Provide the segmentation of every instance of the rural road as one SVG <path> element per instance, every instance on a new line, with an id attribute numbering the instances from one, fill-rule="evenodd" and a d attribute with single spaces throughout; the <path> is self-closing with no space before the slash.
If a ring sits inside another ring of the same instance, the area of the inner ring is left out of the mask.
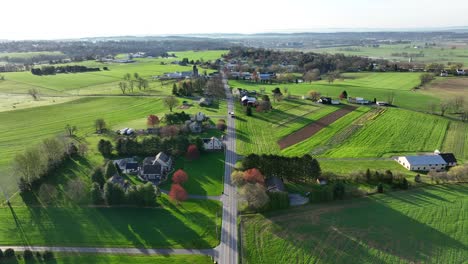
<path id="1" fill-rule="evenodd" d="M 45 246 L 2 246 L 0 249 L 4 250 L 8 248 L 12 248 L 16 251 L 23 251 L 27 249 L 34 251 L 43 251 L 47 250 L 55 252 L 82 253 L 97 253 L 120 254 L 126 254 L 133 255 L 131 254 L 141 255 L 139 254 L 148 255 L 187 255 L 191 254 L 200 255 L 213 255 L 215 249 L 158 249 L 136 248 L 108 248 L 86 247 L 71 247 L 51 246 L 53 247 Z"/>
<path id="2" fill-rule="evenodd" d="M 221 244 L 216 248 L 218 264 L 238 264 L 238 241 L 237 218 L 237 192 L 236 187 L 232 185 L 230 176 L 237 160 L 236 147 L 236 135 L 234 118 L 228 116 L 227 127 L 227 137 L 225 141 L 225 151 L 226 155 L 225 160 L 224 193 L 222 200 L 223 204 L 221 240 Z M 226 80 L 224 73 L 222 73 L 224 86 L 227 98 L 228 112 L 234 111 L 234 106 L 233 97 Z"/>

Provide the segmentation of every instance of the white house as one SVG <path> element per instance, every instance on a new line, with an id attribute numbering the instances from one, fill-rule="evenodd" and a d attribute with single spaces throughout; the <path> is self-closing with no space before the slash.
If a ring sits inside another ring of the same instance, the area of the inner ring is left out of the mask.
<path id="1" fill-rule="evenodd" d="M 457 69 L 456 71 L 458 75 L 465 75 L 465 70 L 463 69 Z"/>
<path id="2" fill-rule="evenodd" d="M 172 169 L 173 162 L 171 157 L 162 152 L 161 152 L 155 157 L 149 157 L 145 158 L 142 165 L 139 170 L 139 176 L 144 180 L 151 181 L 156 184 L 158 184 L 163 181 L 167 179 L 167 175 Z"/>
<path id="3" fill-rule="evenodd" d="M 402 156 L 397 158 L 397 162 L 403 166 L 407 169 L 413 171 L 429 171 L 433 170 L 438 171 L 443 170 L 447 167 L 447 162 L 439 155 L 425 155 L 421 156 Z"/>
<path id="4" fill-rule="evenodd" d="M 223 145 L 222 141 L 217 138 L 213 137 L 209 138 L 206 138 L 202 139 L 203 141 L 205 151 L 206 150 L 221 150 L 223 149 Z"/>

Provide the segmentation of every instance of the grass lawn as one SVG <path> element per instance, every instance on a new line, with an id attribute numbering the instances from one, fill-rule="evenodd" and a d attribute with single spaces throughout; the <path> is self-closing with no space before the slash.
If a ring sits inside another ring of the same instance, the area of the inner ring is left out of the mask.
<path id="1" fill-rule="evenodd" d="M 388 169 L 394 172 L 399 172 L 405 175 L 416 175 L 417 173 L 408 170 L 399 164 L 395 161 L 391 160 L 367 159 L 358 159 L 360 158 L 345 160 L 347 159 L 319 159 L 320 166 L 323 172 L 329 172 L 334 173 L 340 175 L 346 175 L 353 172 L 357 172 L 361 171 L 365 172 L 367 169 L 374 170 L 380 170 L 384 171 Z"/>
<path id="2" fill-rule="evenodd" d="M 443 143 L 442 151 L 447 152 L 453 152 L 459 161 L 468 161 L 468 124 L 463 122 L 451 121 Z"/>
<path id="3" fill-rule="evenodd" d="M 383 73 L 363 72 L 361 73 L 347 73 L 343 74 L 344 79 L 335 81 L 334 83 L 330 84 L 325 80 L 309 83 L 291 84 L 271 84 L 273 85 L 253 83 L 249 81 L 240 81 L 230 80 L 229 84 L 233 87 L 245 88 L 251 90 L 258 90 L 263 86 L 268 93 L 276 87 L 282 88 L 287 87 L 292 94 L 300 96 L 307 95 L 309 91 L 314 90 L 320 92 L 322 95 L 337 98 L 345 89 L 350 97 L 363 97 L 369 100 L 373 100 L 375 98 L 380 101 L 388 101 L 389 94 L 394 93 L 394 104 L 399 107 L 417 110 L 427 110 L 431 103 L 437 103 L 441 100 L 438 97 L 418 91 L 411 90 L 420 83 L 419 77 L 421 73 Z"/>
<path id="4" fill-rule="evenodd" d="M 188 174 L 188 181 L 182 185 L 190 195 L 206 195 L 210 196 L 221 195 L 223 190 L 224 164 L 224 152 L 209 152 L 207 153 L 201 153 L 199 160 L 190 161 L 183 157 L 178 158 L 175 162 L 175 170 L 182 169 Z M 170 190 L 172 174 L 171 177 L 161 188 L 166 190 Z"/>
<path id="5" fill-rule="evenodd" d="M 190 60 L 202 60 L 206 62 L 209 61 L 214 61 L 222 57 L 223 54 L 226 54 L 230 51 L 226 50 L 203 50 L 201 51 L 186 51 L 170 52 L 167 53 L 171 54 L 175 54 L 176 56 L 176 60 L 181 60 L 184 58 L 188 58 L 190 62 Z M 170 59 L 174 60 L 174 58 L 167 58 Z"/>
<path id="6" fill-rule="evenodd" d="M 236 103 L 236 108 L 237 152 L 242 155 L 246 155 L 251 153 L 264 154 L 276 154 L 281 152 L 277 143 L 278 140 L 325 116 L 330 113 L 335 111 L 340 108 L 336 106 L 327 106 L 327 107 L 304 100 L 292 99 L 288 99 L 277 103 L 273 103 L 273 110 L 267 112 L 261 113 L 254 111 L 253 116 L 248 117 L 240 104 Z"/>
<path id="7" fill-rule="evenodd" d="M 58 55 L 67 56 L 63 53 L 58 51 L 41 51 L 39 52 L 0 52 L 0 59 L 4 58 L 2 57 L 7 57 L 10 59 L 18 58 L 25 59 L 30 59 L 37 56 L 47 55 L 50 56 Z"/>
<path id="8" fill-rule="evenodd" d="M 440 149 L 442 145 L 449 123 L 447 119 L 431 115 L 411 111 L 389 108 L 376 118 L 365 123 L 362 128 L 338 146 L 326 152 L 323 156 L 339 158 L 344 157 L 387 157 L 395 155 L 401 155 L 409 153 L 428 152 L 432 152 L 436 149 Z"/>
<path id="9" fill-rule="evenodd" d="M 212 263 L 210 256 L 194 255 L 169 255 L 171 256 L 157 255 L 152 256 L 144 255 L 125 255 L 113 254 L 69 253 L 54 253 L 54 259 L 46 262 L 37 260 L 29 261 L 25 261 L 24 259 L 18 260 L 12 260 L 1 262 L 7 264 L 29 264 L 33 263 L 56 264 L 84 263 L 91 264 L 112 264 L 123 263 L 146 264 L 152 263 L 165 264 L 173 263 L 178 264 L 192 263 L 193 264 L 205 264 Z"/>
<path id="10" fill-rule="evenodd" d="M 335 263 L 464 263 L 468 257 L 468 237 L 464 230 L 467 217 L 468 185 L 441 185 L 407 191 L 402 191 L 352 200 L 306 206 L 264 215 L 256 215 L 242 216 L 242 263 L 292 263 Z"/>
<path id="11" fill-rule="evenodd" d="M 79 207 L 40 207 L 12 206 L 13 210 L 7 207 L 0 207 L 0 245 L 21 245 L 25 244 L 40 245 L 115 247 L 177 248 L 213 248 L 220 242 L 216 232 L 216 226 L 221 224 L 221 219 L 215 215 L 221 215 L 221 204 L 215 201 L 201 200 L 194 201 L 190 200 L 185 202 L 180 206 L 176 206 L 164 196 L 158 199 L 163 208 L 101 208 Z"/>

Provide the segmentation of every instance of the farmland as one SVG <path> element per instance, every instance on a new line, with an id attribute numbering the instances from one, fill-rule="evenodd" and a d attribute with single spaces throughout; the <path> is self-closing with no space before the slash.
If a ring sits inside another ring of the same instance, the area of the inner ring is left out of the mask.
<path id="1" fill-rule="evenodd" d="M 115 247 L 177 248 L 211 248 L 217 245 L 219 241 L 215 231 L 216 225 L 220 225 L 220 219 L 214 216 L 220 212 L 220 203 L 213 201 L 186 201 L 182 207 L 177 207 L 163 197 L 159 202 L 164 208 L 100 208 L 69 206 L 65 207 L 30 207 L 26 206 L 0 207 L 0 245 L 19 245 L 24 244 L 45 245 L 82 246 Z"/>
<path id="2" fill-rule="evenodd" d="M 390 108 L 388 109 L 376 119 L 368 122 L 357 132 L 340 145 L 328 151 L 325 155 L 331 157 L 387 157 L 409 153 L 428 152 L 432 152 L 436 149 L 440 149 L 442 145 L 449 122 L 447 119 L 410 111 Z"/>
<path id="3" fill-rule="evenodd" d="M 264 215 L 251 215 L 242 217 L 242 255 L 243 263 L 289 263 L 293 260 L 298 263 L 393 263 L 426 262 L 461 263 L 468 258 L 468 239 L 463 230 L 467 217 L 468 185 L 444 185 L 382 195 L 377 195 L 352 201 L 346 201 L 302 207 L 286 211 Z"/>
<path id="4" fill-rule="evenodd" d="M 466 65 L 468 64 L 468 45 L 453 45 L 445 44 L 432 47 L 414 49 L 414 46 L 424 47 L 424 43 L 413 43 L 411 44 L 380 45 L 380 47 L 371 47 L 353 46 L 342 48 L 326 48 L 309 50 L 318 53 L 330 53 L 332 54 L 339 53 L 356 56 L 364 56 L 373 58 L 386 59 L 394 61 L 408 62 L 409 58 L 401 56 L 402 53 L 415 54 L 424 54 L 422 57 L 412 56 L 412 61 L 418 63 L 437 63 L 460 62 Z M 399 56 L 392 56 L 392 54 L 396 55 L 399 54 Z M 451 47 L 457 47 L 454 49 Z"/>
<path id="5" fill-rule="evenodd" d="M 262 113 L 254 113 L 252 117 L 246 116 L 239 103 L 236 108 L 237 150 L 240 154 L 244 155 L 252 153 L 265 154 L 279 153 L 280 149 L 277 141 L 282 138 L 318 119 L 337 110 L 339 107 L 324 107 L 320 105 L 301 100 L 292 99 L 288 99 L 273 104 L 273 110 Z"/>
<path id="6" fill-rule="evenodd" d="M 292 95 L 302 96 L 307 95 L 309 91 L 314 90 L 319 92 L 323 95 L 337 98 L 342 91 L 347 91 L 349 97 L 363 97 L 371 101 L 375 98 L 379 101 L 389 101 L 389 96 L 394 96 L 394 104 L 400 107 L 415 110 L 421 110 L 426 111 L 431 103 L 437 104 L 440 100 L 438 97 L 418 91 L 411 90 L 420 83 L 419 77 L 421 73 L 348 73 L 342 75 L 343 79 L 334 82 L 330 84 L 325 80 L 310 83 L 288 84 L 276 84 L 272 85 L 264 84 L 258 84 L 246 81 L 230 81 L 230 86 L 244 88 L 250 90 L 259 90 L 260 87 L 265 87 L 266 91 L 270 91 L 276 87 L 287 87 Z"/>

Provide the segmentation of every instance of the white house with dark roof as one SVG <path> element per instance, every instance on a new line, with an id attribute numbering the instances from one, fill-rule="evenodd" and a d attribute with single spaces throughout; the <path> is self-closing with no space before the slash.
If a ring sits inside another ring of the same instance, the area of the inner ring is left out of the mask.
<path id="1" fill-rule="evenodd" d="M 148 181 L 155 182 L 153 183 L 158 184 L 161 182 L 166 180 L 168 174 L 172 169 L 173 161 L 172 163 L 172 158 L 168 155 L 160 151 L 155 157 L 149 157 L 145 158 L 142 165 L 139 170 L 139 175 L 141 179 Z"/>
<path id="2" fill-rule="evenodd" d="M 447 166 L 447 162 L 439 155 L 423 155 L 421 156 L 404 156 L 398 157 L 396 161 L 407 169 L 413 171 L 429 171 L 433 170 L 437 171 L 444 170 Z"/>
<path id="3" fill-rule="evenodd" d="M 207 150 L 222 150 L 223 148 L 223 142 L 219 139 L 215 137 L 210 137 L 212 138 L 203 138 L 202 140 L 204 145 L 204 149 Z"/>

